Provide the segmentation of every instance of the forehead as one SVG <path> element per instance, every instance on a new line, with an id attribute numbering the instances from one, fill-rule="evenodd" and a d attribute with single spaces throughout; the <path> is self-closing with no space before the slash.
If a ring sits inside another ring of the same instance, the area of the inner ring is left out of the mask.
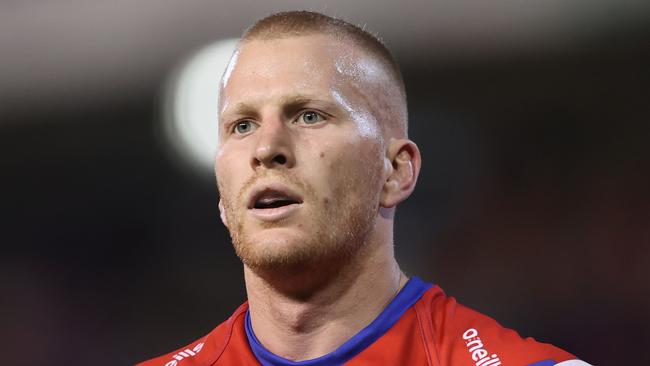
<path id="1" fill-rule="evenodd" d="M 298 74 L 305 71 L 313 72 L 317 71 L 326 72 L 334 71 L 332 66 L 343 53 L 342 51 L 352 51 L 352 47 L 342 42 L 338 42 L 333 38 L 322 35 L 308 35 L 310 36 L 288 37 L 266 40 L 254 40 L 244 41 L 239 48 L 237 58 L 233 67 L 233 75 L 240 76 L 251 74 L 262 77 L 269 77 L 275 74 Z"/>
<path id="2" fill-rule="evenodd" d="M 368 85 L 362 85 L 377 79 L 386 77 L 380 64 L 351 42 L 326 35 L 317 34 L 268 40 L 251 40 L 243 42 L 233 58 L 223 79 L 222 102 L 224 109 L 231 103 L 245 100 L 280 97 L 288 93 L 315 94 L 331 94 L 334 89 L 345 93 L 355 90 L 367 89 Z"/>

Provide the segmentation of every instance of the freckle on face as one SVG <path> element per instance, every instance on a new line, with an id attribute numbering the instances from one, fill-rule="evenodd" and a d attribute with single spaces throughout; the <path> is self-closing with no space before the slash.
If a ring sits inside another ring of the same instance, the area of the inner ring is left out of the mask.
<path id="1" fill-rule="evenodd" d="M 324 203 L 327 204 L 329 203 L 329 200 L 326 196 L 323 200 Z"/>
<path id="2" fill-rule="evenodd" d="M 321 152 L 320 155 L 321 158 L 325 157 L 324 156 L 324 152 Z"/>

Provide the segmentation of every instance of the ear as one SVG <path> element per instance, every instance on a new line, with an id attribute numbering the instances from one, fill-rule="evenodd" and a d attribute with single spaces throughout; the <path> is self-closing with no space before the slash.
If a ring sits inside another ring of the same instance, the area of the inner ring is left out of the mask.
<path id="1" fill-rule="evenodd" d="M 385 168 L 385 174 L 386 178 L 380 198 L 380 205 L 385 208 L 390 208 L 395 206 L 409 197 L 415 187 L 421 166 L 421 156 L 417 146 L 413 141 L 406 139 L 391 139 L 387 152 Z"/>
<path id="2" fill-rule="evenodd" d="M 218 205 L 220 213 L 220 217 L 223 223 L 227 228 L 228 226 L 227 219 L 223 202 L 220 198 L 219 201 Z"/>

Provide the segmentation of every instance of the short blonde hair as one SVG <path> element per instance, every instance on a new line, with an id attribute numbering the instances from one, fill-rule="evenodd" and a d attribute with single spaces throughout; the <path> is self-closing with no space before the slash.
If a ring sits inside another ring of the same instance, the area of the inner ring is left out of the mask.
<path id="1" fill-rule="evenodd" d="M 354 45 L 359 47 L 383 65 L 387 73 L 400 95 L 400 112 L 393 116 L 389 117 L 390 121 L 384 121 L 397 127 L 406 135 L 407 131 L 407 120 L 406 93 L 405 86 L 399 66 L 391 53 L 379 38 L 366 30 L 341 19 L 328 16 L 320 13 L 308 11 L 287 11 L 273 14 L 259 20 L 246 30 L 241 39 L 242 43 L 255 40 L 272 40 L 295 36 L 303 36 L 317 34 L 325 34 L 343 40 L 351 41 Z M 388 111 L 376 111 L 384 114 Z"/>

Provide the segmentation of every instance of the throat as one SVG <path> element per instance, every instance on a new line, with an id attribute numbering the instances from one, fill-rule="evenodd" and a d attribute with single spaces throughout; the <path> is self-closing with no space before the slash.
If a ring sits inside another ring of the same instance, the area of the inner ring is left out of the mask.
<path id="1" fill-rule="evenodd" d="M 324 316 L 312 316 L 308 310 L 299 315 L 295 311 L 288 316 L 277 316 L 270 322 L 265 323 L 262 319 L 256 318 L 253 311 L 249 311 L 247 315 L 247 331 L 253 335 L 256 342 L 268 352 L 294 362 L 309 360 L 324 356 L 334 351 L 346 340 L 353 336 L 357 331 L 349 328 L 350 324 L 342 321 L 324 321 Z M 271 323 L 275 326 L 268 327 Z"/>
<path id="2" fill-rule="evenodd" d="M 304 361 L 328 355 L 341 346 L 370 324 L 380 315 L 399 292 L 407 279 L 397 268 L 397 272 L 387 270 L 393 277 L 373 283 L 363 276 L 354 278 L 342 288 L 337 280 L 314 293 L 305 293 L 298 297 L 284 295 L 267 288 L 255 294 L 249 293 L 249 311 L 251 331 L 264 349 L 273 354 L 292 361 Z M 247 288 L 251 281 L 247 280 Z"/>

